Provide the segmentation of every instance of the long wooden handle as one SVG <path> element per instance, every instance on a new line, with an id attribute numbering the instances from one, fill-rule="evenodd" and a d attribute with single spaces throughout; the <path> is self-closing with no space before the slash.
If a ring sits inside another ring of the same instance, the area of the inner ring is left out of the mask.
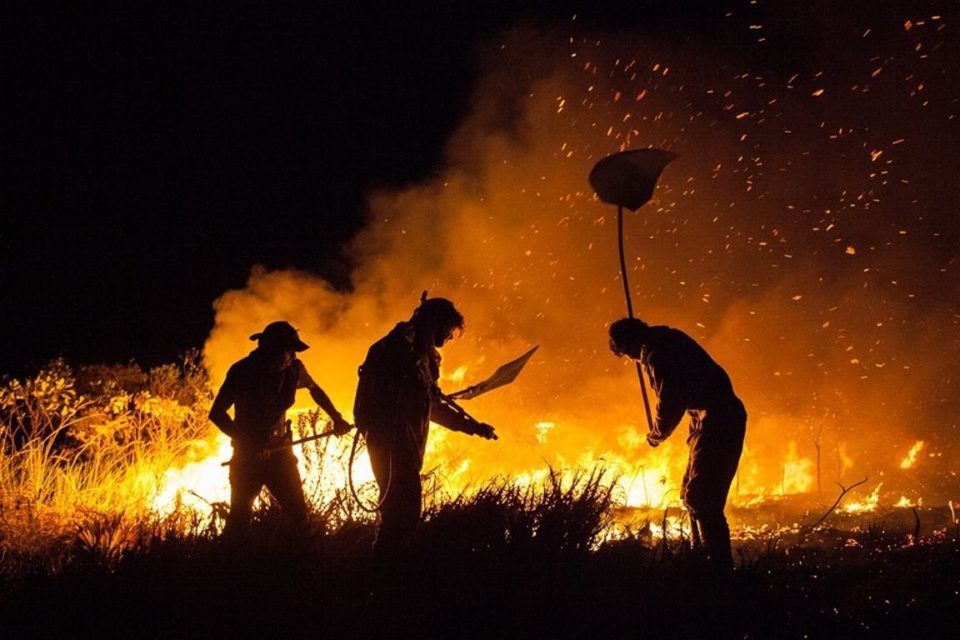
<path id="1" fill-rule="evenodd" d="M 618 242 L 621 276 L 628 313 L 629 318 L 634 318 L 634 314 L 625 260 L 623 225 L 623 205 L 618 205 Z M 641 388 L 647 422 L 649 431 L 653 432 L 653 420 L 644 376 L 640 362 L 636 362 L 636 369 Z"/>
<path id="2" fill-rule="evenodd" d="M 292 442 L 275 445 L 264 450 L 264 453 L 273 453 L 295 445 L 301 444 L 329 436 L 334 435 L 335 431 L 333 430 L 329 430 L 324 432 L 301 438 Z M 221 463 L 221 466 L 228 466 L 235 461 L 239 461 L 245 459 L 244 457 L 239 459 L 232 459 Z"/>

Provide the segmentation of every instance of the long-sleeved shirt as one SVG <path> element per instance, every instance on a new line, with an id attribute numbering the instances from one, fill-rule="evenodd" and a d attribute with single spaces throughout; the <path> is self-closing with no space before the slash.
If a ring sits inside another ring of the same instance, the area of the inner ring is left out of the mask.
<path id="1" fill-rule="evenodd" d="M 400 322 L 384 337 L 372 345 L 359 371 L 359 381 L 354 408 L 357 427 L 368 436 L 368 444 L 389 446 L 400 455 L 407 454 L 418 457 L 421 463 L 425 448 L 431 420 L 453 430 L 474 434 L 479 423 L 468 415 L 456 411 L 442 399 L 437 383 L 439 378 L 440 354 L 435 348 L 418 348 L 415 328 L 410 322 Z"/>
<path id="2" fill-rule="evenodd" d="M 654 326 L 647 329 L 641 361 L 658 399 L 651 437 L 656 442 L 665 440 L 675 429 L 686 412 L 691 411 L 720 409 L 739 403 L 728 375 L 724 369 L 714 361 L 696 341 L 680 330 L 664 326 Z"/>

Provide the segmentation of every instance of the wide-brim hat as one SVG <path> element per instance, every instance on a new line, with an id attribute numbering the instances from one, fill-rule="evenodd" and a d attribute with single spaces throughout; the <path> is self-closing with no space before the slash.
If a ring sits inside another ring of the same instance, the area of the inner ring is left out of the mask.
<path id="1" fill-rule="evenodd" d="M 300 339 L 297 330 L 285 321 L 277 321 L 267 325 L 262 332 L 257 333 L 250 336 L 250 340 L 258 341 L 261 346 L 273 347 L 285 350 L 292 350 L 298 352 L 306 350 L 310 347 Z"/>

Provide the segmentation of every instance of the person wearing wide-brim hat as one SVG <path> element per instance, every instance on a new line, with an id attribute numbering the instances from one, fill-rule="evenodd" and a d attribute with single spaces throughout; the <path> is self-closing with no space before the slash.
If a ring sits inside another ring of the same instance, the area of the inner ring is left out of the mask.
<path id="1" fill-rule="evenodd" d="M 332 419 L 334 434 L 341 435 L 353 428 L 341 415 L 327 395 L 312 378 L 296 354 L 310 348 L 300 338 L 297 330 L 285 321 L 276 321 L 249 338 L 258 342 L 257 348 L 230 368 L 212 406 L 209 417 L 214 424 L 232 439 L 234 454 L 230 469 L 231 502 L 224 535 L 234 538 L 246 533 L 251 519 L 253 503 L 264 485 L 280 504 L 285 524 L 294 527 L 303 527 L 307 520 L 307 509 L 296 461 L 291 447 L 282 445 L 291 439 L 285 413 L 293 404 L 297 389 L 307 388 L 315 402 Z M 234 406 L 234 417 L 230 417 L 228 409 Z"/>

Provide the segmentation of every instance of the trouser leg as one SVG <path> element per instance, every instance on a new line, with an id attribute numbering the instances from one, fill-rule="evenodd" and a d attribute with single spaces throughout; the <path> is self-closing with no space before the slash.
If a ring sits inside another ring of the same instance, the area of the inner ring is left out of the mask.
<path id="1" fill-rule="evenodd" d="M 702 512 L 698 518 L 703 538 L 703 545 L 708 557 L 719 569 L 731 569 L 733 565 L 729 526 L 722 509 L 720 510 Z"/>
<path id="2" fill-rule="evenodd" d="M 737 415 L 730 417 L 708 414 L 700 431 L 690 437 L 690 458 L 682 489 L 682 498 L 693 519 L 698 522 L 704 550 L 711 561 L 721 569 L 733 568 L 729 526 L 724 514 L 724 507 L 730 487 L 735 476 L 742 448 L 745 418 L 739 419 Z"/>
<path id="3" fill-rule="evenodd" d="M 380 524 L 377 537 L 376 547 L 382 550 L 405 546 L 412 540 L 419 523 L 421 511 L 422 490 L 419 473 L 419 463 L 410 460 L 408 456 L 399 451 L 368 442 L 368 451 L 374 473 L 380 492 Z"/>
<path id="4" fill-rule="evenodd" d="M 384 502 L 381 512 L 382 520 L 382 529 L 388 540 L 394 541 L 400 546 L 406 546 L 411 542 L 419 525 L 422 505 L 422 488 L 418 469 L 407 463 L 395 472 L 392 484 Z"/>
<path id="5" fill-rule="evenodd" d="M 291 451 L 281 451 L 272 455 L 267 461 L 268 469 L 265 485 L 280 505 L 282 518 L 286 527 L 303 530 L 307 524 L 307 508 L 300 475 L 297 466 L 296 458 Z"/>
<path id="6" fill-rule="evenodd" d="M 224 537 L 235 538 L 243 537 L 248 534 L 253 504 L 262 486 L 262 479 L 259 467 L 256 462 L 233 462 L 230 467 L 231 501 L 224 532 Z M 235 457 L 239 457 L 240 453 L 235 453 Z"/>
<path id="7" fill-rule="evenodd" d="M 692 545 L 694 549 L 700 549 L 702 540 L 700 525 L 694 513 L 690 508 L 686 497 L 694 456 L 691 454 L 688 460 L 688 464 L 683 477 L 681 487 L 681 498 L 687 508 L 690 519 L 691 537 Z"/>

